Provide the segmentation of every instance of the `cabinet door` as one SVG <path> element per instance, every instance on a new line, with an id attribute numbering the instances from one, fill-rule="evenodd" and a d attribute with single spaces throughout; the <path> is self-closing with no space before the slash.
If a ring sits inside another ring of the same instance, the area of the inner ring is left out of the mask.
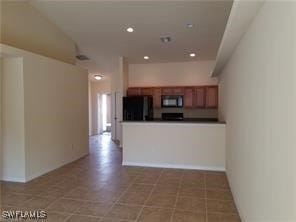
<path id="1" fill-rule="evenodd" d="M 182 87 L 177 87 L 173 88 L 173 95 L 184 95 L 184 88 Z"/>
<path id="2" fill-rule="evenodd" d="M 153 93 L 153 88 L 141 88 L 141 95 L 150 96 L 151 95 L 152 97 Z"/>
<path id="3" fill-rule="evenodd" d="M 196 87 L 195 89 L 194 102 L 194 106 L 198 108 L 204 108 L 205 106 L 205 87 Z"/>
<path id="4" fill-rule="evenodd" d="M 162 92 L 161 88 L 154 88 L 153 91 L 153 107 L 156 108 L 161 108 L 161 96 Z"/>
<path id="5" fill-rule="evenodd" d="M 209 86 L 207 87 L 206 88 L 206 108 L 218 108 L 218 86 Z"/>
<path id="6" fill-rule="evenodd" d="M 136 96 L 141 95 L 141 91 L 140 88 L 128 88 L 127 93 L 128 96 Z"/>
<path id="7" fill-rule="evenodd" d="M 162 88 L 161 91 L 162 95 L 173 95 L 173 88 L 166 87 L 168 88 Z"/>
<path id="8" fill-rule="evenodd" d="M 184 95 L 184 88 L 182 87 L 164 87 L 166 88 L 162 88 L 162 95 Z"/>
<path id="9" fill-rule="evenodd" d="M 193 106 L 193 88 L 185 88 L 184 91 L 184 107 L 187 108 L 192 108 Z"/>

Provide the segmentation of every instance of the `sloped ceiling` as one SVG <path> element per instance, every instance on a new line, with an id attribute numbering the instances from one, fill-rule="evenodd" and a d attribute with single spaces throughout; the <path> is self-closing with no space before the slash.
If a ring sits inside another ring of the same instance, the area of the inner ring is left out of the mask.
<path id="1" fill-rule="evenodd" d="M 102 74 L 108 75 L 114 72 L 119 56 L 125 57 L 129 63 L 144 63 L 173 62 L 200 60 L 214 60 L 216 56 L 222 38 L 232 5 L 232 0 L 226 1 L 119 1 L 115 2 L 107 1 L 48 1 L 34 0 L 29 3 L 58 26 L 76 42 L 80 51 L 88 56 L 96 65 Z M 173 40 L 169 43 L 165 44 L 160 41 L 160 36 L 170 36 Z M 126 32 L 126 27 L 134 27 L 135 31 L 131 33 Z M 188 54 L 192 52 L 196 53 L 196 58 L 190 58 Z M 143 59 L 146 54 L 151 58 L 147 61 Z M 188 23 L 193 24 L 192 28 L 187 27 Z"/>

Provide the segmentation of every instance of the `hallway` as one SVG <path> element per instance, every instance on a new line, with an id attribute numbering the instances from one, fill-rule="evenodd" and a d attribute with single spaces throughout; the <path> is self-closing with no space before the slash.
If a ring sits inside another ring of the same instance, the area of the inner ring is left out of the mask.
<path id="1" fill-rule="evenodd" d="M 90 154 L 85 157 L 24 184 L 18 183 L 1 182 L 1 210 L 29 210 L 44 209 L 48 214 L 48 221 L 57 222 L 61 221 L 74 222 L 78 221 L 89 222 L 95 221 L 108 222 L 132 221 L 159 222 L 235 222 L 240 221 L 236 210 L 225 174 L 219 173 L 191 170 L 165 169 L 137 167 L 127 167 L 121 166 L 122 155 L 121 150 L 111 140 L 110 134 L 90 137 Z"/>

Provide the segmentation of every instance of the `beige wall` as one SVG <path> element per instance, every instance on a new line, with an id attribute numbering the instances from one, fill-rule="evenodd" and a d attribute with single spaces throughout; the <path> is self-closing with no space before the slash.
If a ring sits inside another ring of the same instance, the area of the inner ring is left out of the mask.
<path id="1" fill-rule="evenodd" d="M 76 52 L 75 43 L 71 39 L 52 23 L 42 15 L 26 1 L 1 1 L 1 43 L 2 43 L 26 50 L 42 55 L 60 60 L 68 63 L 75 64 L 75 58 Z"/>
<path id="2" fill-rule="evenodd" d="M 88 75 L 86 70 L 82 70 L 75 66 L 62 62 L 5 45 L 1 45 L 1 49 L 4 54 L 22 57 L 23 65 L 23 70 L 21 76 L 23 79 L 23 92 L 18 93 L 23 99 L 24 105 L 23 109 L 13 107 L 14 112 L 19 112 L 18 117 L 23 115 L 24 127 L 25 167 L 24 169 L 26 174 L 25 179 L 29 180 L 77 159 L 88 153 Z M 4 101 L 4 110 L 13 105 L 21 105 L 21 101 L 19 102 L 11 93 L 7 96 L 4 96 L 9 102 L 8 106 Z M 4 154 L 4 161 L 11 161 L 10 157 Z M 7 87 L 11 92 L 13 88 Z M 3 114 L 4 119 L 9 119 Z M 4 125 L 4 131 L 8 128 Z M 19 124 L 22 121 L 15 121 Z M 16 166 L 16 162 L 11 163 Z M 12 111 L 9 115 L 13 115 Z M 8 149 L 12 149 L 9 145 Z"/>
<path id="3" fill-rule="evenodd" d="M 123 85 L 123 96 L 126 96 L 126 92 L 128 88 L 129 84 L 129 65 L 127 61 L 123 58 L 122 65 Z"/>
<path id="4" fill-rule="evenodd" d="M 101 112 L 98 108 L 98 96 L 102 96 L 100 95 L 105 94 L 111 93 L 111 82 L 108 80 L 103 80 L 105 81 L 90 82 L 91 98 L 91 110 L 90 123 L 91 127 L 90 131 L 90 135 L 96 135 L 100 133 L 101 133 L 102 128 L 101 130 L 100 117 L 98 116 L 98 112 L 100 116 L 100 111 Z M 111 112 L 111 111 L 112 110 L 108 111 Z"/>
<path id="5" fill-rule="evenodd" d="M 270 2 L 266 1 L 253 21 L 248 30 L 240 42 L 230 60 L 222 72 L 220 85 L 221 103 L 220 117 L 226 120 L 226 147 L 227 173 L 238 208 L 243 221 L 252 222 L 268 222 L 272 221 L 289 222 L 296 221 L 296 114 L 296 2 Z"/>
<path id="6" fill-rule="evenodd" d="M 118 62 L 118 66 L 114 68 L 114 73 L 112 73 L 111 90 L 111 110 L 112 108 L 111 117 L 111 121 L 112 128 L 111 126 L 112 139 L 117 141 L 118 143 L 119 141 L 120 147 L 122 144 L 122 130 L 121 126 L 122 116 L 122 97 L 126 95 L 126 90 L 128 86 L 129 79 L 128 78 L 128 69 L 129 69 L 127 61 L 123 57 L 119 57 Z M 116 116 L 116 121 L 115 119 Z"/>
<path id="7" fill-rule="evenodd" d="M 91 82 L 89 79 L 88 84 L 88 108 L 89 124 L 89 129 L 88 127 L 89 136 L 93 135 L 92 134 L 92 101 L 91 86 Z"/>
<path id="8" fill-rule="evenodd" d="M 109 80 L 104 80 L 106 81 L 101 81 L 91 82 L 90 85 L 91 83 L 91 88 L 93 92 L 104 93 L 109 93 L 111 89 L 111 84 Z"/>
<path id="9" fill-rule="evenodd" d="M 219 124 L 178 123 L 131 122 L 123 122 L 123 165 L 130 165 L 160 167 L 196 169 L 215 170 L 225 170 L 225 124 Z"/>
<path id="10" fill-rule="evenodd" d="M 106 118 L 107 123 L 111 123 L 111 93 L 109 93 L 108 95 L 107 93 L 107 97 L 106 100 L 107 98 L 106 104 L 107 102 L 106 106 L 107 104 L 107 118 L 106 116 L 107 120 Z"/>
<path id="11" fill-rule="evenodd" d="M 1 163 L 1 178 L 4 180 L 20 181 L 24 182 L 26 180 L 25 167 L 25 146 L 24 123 L 24 99 L 23 76 L 23 58 L 3 58 L 3 81 L 1 86 L 2 102 L 1 118 L 3 122 L 2 125 L 2 133 L 3 141 L 1 142 L 3 146 L 2 148 Z"/>
<path id="12" fill-rule="evenodd" d="M 25 118 L 26 148 L 26 162 L 27 178 L 31 179 L 57 167 L 61 166 L 87 154 L 88 150 L 88 77 L 87 71 L 79 69 L 75 66 L 70 65 L 43 57 L 34 57 L 24 57 Z"/>
<path id="13" fill-rule="evenodd" d="M 2 92 L 3 88 L 2 84 L 3 72 L 3 60 L 4 59 L 0 58 L 0 169 L 3 169 L 3 138 L 2 134 L 3 130 L 2 122 L 2 106 L 3 108 L 2 101 Z M 2 178 L 2 170 L 0 170 L 0 178 Z M 0 7 L 1 9 L 1 5 L 0 3 Z M 1 192 L 0 190 L 0 194 L 1 196 Z"/>
<path id="14" fill-rule="evenodd" d="M 215 61 L 201 61 L 197 62 L 190 62 L 168 63 L 146 64 L 129 64 L 129 74 L 128 87 L 137 86 L 159 86 L 198 85 L 211 85 L 217 84 L 217 78 L 211 78 L 211 73 L 214 67 Z"/>

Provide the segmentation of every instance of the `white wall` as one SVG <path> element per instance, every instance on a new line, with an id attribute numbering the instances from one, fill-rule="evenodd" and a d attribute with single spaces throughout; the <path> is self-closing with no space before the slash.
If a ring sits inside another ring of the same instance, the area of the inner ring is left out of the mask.
<path id="1" fill-rule="evenodd" d="M 23 58 L 3 58 L 3 74 L 2 79 L 3 81 L 1 86 L 2 94 L 2 128 L 3 126 L 2 135 L 3 139 L 2 143 L 3 147 L 2 154 L 3 155 L 1 169 L 1 175 L 4 180 L 8 180 L 25 181 L 26 176 L 25 171 L 25 146 L 24 123 L 24 98 L 23 75 Z"/>
<path id="2" fill-rule="evenodd" d="M 213 85 L 217 84 L 217 78 L 211 78 L 211 73 L 214 67 L 215 61 L 200 61 L 196 62 L 190 62 L 168 63 L 144 64 L 129 64 L 128 87 L 139 86 L 170 86 L 203 85 Z"/>
<path id="3" fill-rule="evenodd" d="M 25 164 L 26 180 L 29 180 L 61 166 L 82 157 L 88 153 L 88 75 L 86 70 L 82 70 L 75 66 L 62 62 L 8 46 L 1 45 L 2 53 L 15 56 L 22 57 L 23 65 L 23 70 L 20 76 L 24 79 L 22 85 L 23 91 L 19 96 L 23 98 L 24 106 L 23 111 L 21 108 L 15 109 L 19 116 L 24 115 L 24 136 Z M 3 95 L 11 103 L 21 104 L 21 102 L 12 97 L 13 93 L 8 96 Z M 4 154 L 4 161 L 10 161 L 10 157 Z M 4 110 L 9 107 L 4 101 Z M 7 119 L 3 113 L 3 119 Z M 8 128 L 4 125 L 4 131 Z M 11 163 L 16 166 L 15 162 Z M 9 145 L 8 149 L 12 149 Z M 4 81 L 3 85 L 6 85 Z"/>
<path id="4" fill-rule="evenodd" d="M 296 216 L 296 104 L 296 2 L 272 2 L 266 1 L 246 33 L 240 42 L 230 60 L 222 72 L 220 86 L 221 104 L 220 117 L 227 121 L 226 136 L 226 147 L 227 173 L 236 202 L 243 221 L 254 222 L 296 222 Z"/>
<path id="5" fill-rule="evenodd" d="M 225 170 L 225 124 L 219 124 L 177 123 L 135 122 L 123 122 L 123 165 L 129 165 L 176 168 L 198 169 L 213 170 Z"/>
<path id="6" fill-rule="evenodd" d="M 91 124 L 91 128 L 90 135 L 96 135 L 100 133 L 102 129 L 101 128 L 101 124 L 99 124 L 100 120 L 100 116 L 98 116 L 98 113 L 100 113 L 100 110 L 98 108 L 98 95 L 101 96 L 102 94 L 106 94 L 111 93 L 111 82 L 108 80 L 103 80 L 105 81 L 90 82 L 91 98 L 91 121 L 90 119 Z M 111 111 L 112 110 L 108 111 L 111 112 Z"/>

